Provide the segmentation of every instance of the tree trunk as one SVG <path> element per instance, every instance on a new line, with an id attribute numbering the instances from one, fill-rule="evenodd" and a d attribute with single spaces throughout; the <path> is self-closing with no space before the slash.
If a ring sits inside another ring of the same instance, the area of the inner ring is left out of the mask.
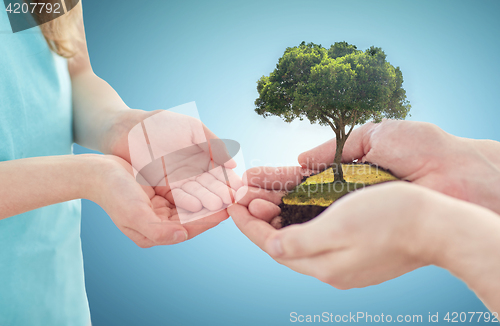
<path id="1" fill-rule="evenodd" d="M 341 135 L 337 135 L 336 146 L 336 151 L 334 161 L 332 167 L 334 174 L 334 182 L 340 181 L 341 182 L 345 182 L 343 175 L 343 171 L 341 163 L 342 154 L 344 145 L 346 140 L 339 137 L 337 137 Z"/>

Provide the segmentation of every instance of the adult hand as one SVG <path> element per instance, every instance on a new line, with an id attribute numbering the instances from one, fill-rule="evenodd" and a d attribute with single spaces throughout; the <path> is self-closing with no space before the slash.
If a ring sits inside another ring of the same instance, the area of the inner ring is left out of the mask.
<path id="1" fill-rule="evenodd" d="M 357 160 L 361 162 L 369 162 L 391 171 L 395 176 L 460 199 L 474 203 L 500 213 L 500 143 L 489 140 L 473 140 L 454 136 L 429 123 L 395 120 L 384 120 L 379 124 L 368 123 L 354 130 L 347 140 L 343 151 L 342 162 L 347 163 Z M 302 167 L 284 167 L 280 168 L 260 167 L 249 169 L 244 177 L 245 191 L 240 190 L 236 197 L 239 202 L 255 210 L 260 209 L 262 205 L 251 205 L 251 201 L 256 198 L 267 198 L 276 205 L 280 203 L 283 192 L 294 188 L 303 178 L 311 173 L 323 170 L 330 166 L 334 159 L 336 145 L 335 138 L 315 148 L 300 154 L 298 160 Z M 269 212 L 276 212 L 276 208 L 271 208 Z"/>
<path id="2" fill-rule="evenodd" d="M 260 210 L 259 219 L 252 215 L 245 206 L 237 204 L 229 208 L 229 212 L 238 228 L 253 242 L 278 262 L 298 272 L 315 277 L 324 282 L 341 289 L 356 287 L 363 287 L 383 282 L 433 262 L 433 249 L 427 246 L 429 238 L 433 236 L 427 228 L 429 222 L 426 214 L 422 214 L 427 208 L 428 190 L 401 182 L 394 182 L 383 185 L 370 187 L 341 198 L 315 219 L 303 224 L 290 226 L 277 230 L 266 222 L 266 216 L 262 214 L 270 203 L 261 199 L 256 199 L 252 202 L 253 210 Z"/>
<path id="3" fill-rule="evenodd" d="M 357 160 L 361 162 L 370 162 L 390 171 L 398 177 L 460 199 L 484 206 L 500 214 L 500 147 L 500 143 L 489 140 L 475 140 L 457 137 L 447 133 L 431 123 L 395 120 L 385 120 L 378 124 L 368 123 L 354 130 L 346 142 L 342 156 L 342 162 L 347 163 Z M 334 160 L 336 141 L 333 139 L 321 145 L 301 154 L 298 159 L 301 166 L 308 169 L 317 170 L 323 170 L 331 164 Z"/>
<path id="4" fill-rule="evenodd" d="M 247 186 L 240 189 L 236 196 L 238 204 L 227 209 L 236 224 L 250 239 L 279 262 L 299 272 L 313 276 L 339 288 L 361 287 L 382 282 L 422 266 L 433 264 L 447 269 L 469 285 L 490 309 L 498 311 L 500 304 L 497 294 L 500 289 L 500 282 L 495 281 L 500 261 L 492 258 L 500 247 L 500 221 L 497 215 L 488 210 L 410 183 L 394 182 L 370 187 L 341 198 L 318 217 L 304 224 L 289 226 L 280 230 L 279 207 L 284 191 L 293 189 L 311 170 L 322 170 L 334 160 L 335 139 L 299 156 L 302 167 L 269 168 L 259 167 L 248 170 L 244 179 Z M 499 198 L 495 187 L 485 187 L 485 181 L 497 178 L 500 161 L 495 151 L 499 144 L 492 141 L 473 141 L 452 136 L 428 124 L 391 121 L 385 121 L 378 125 L 368 124 L 353 132 L 345 147 L 343 162 L 349 162 L 355 159 L 376 163 L 400 177 L 460 198 L 466 194 L 469 201 L 475 201 L 491 209 L 496 207 L 493 198 Z M 477 179 L 468 174 L 457 176 L 465 166 L 478 168 L 485 167 L 492 174 L 486 177 L 480 172 Z M 461 159 L 462 166 L 453 163 L 453 157 Z M 409 133 L 408 139 L 402 140 L 404 133 L 400 128 Z M 482 192 L 487 194 L 483 201 L 477 196 Z M 434 146 L 425 146 L 430 139 L 434 139 Z M 399 145 L 391 137 L 402 141 L 406 146 Z M 432 176 L 443 182 L 433 183 Z M 388 138 L 386 146 L 381 139 Z M 384 161 L 385 156 L 384 152 L 391 158 Z M 382 137 L 384 129 L 388 134 Z M 406 163 L 405 156 L 410 158 Z"/>
<path id="5" fill-rule="evenodd" d="M 253 199 L 253 214 L 242 204 L 233 205 L 228 210 L 238 228 L 253 242 L 278 262 L 298 272 L 315 277 L 339 289 L 368 286 L 380 283 L 426 265 L 434 264 L 451 270 L 473 284 L 477 279 L 471 267 L 463 268 L 478 258 L 476 250 L 488 250 L 485 261 L 476 268 L 493 275 L 499 260 L 492 263 L 490 254 L 499 248 L 500 237 L 487 230 L 492 227 L 497 231 L 500 227 L 498 216 L 487 210 L 422 187 L 402 182 L 390 182 L 357 191 L 338 200 L 319 216 L 309 222 L 290 226 L 277 230 L 268 223 L 272 206 L 269 200 Z M 485 244 L 481 242 L 483 236 L 491 242 Z"/>

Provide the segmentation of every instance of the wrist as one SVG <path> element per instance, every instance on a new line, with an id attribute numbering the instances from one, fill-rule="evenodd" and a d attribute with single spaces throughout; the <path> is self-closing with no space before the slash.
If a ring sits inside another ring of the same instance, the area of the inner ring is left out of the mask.
<path id="1" fill-rule="evenodd" d="M 440 260 L 440 254 L 439 249 L 442 245 L 435 245 L 444 241 L 442 229 L 445 227 L 446 221 L 441 220 L 439 212 L 440 209 L 438 200 L 436 200 L 436 196 L 445 196 L 441 194 L 423 187 L 409 184 L 411 192 L 404 194 L 412 198 L 410 207 L 407 207 L 407 214 L 410 214 L 412 222 L 410 227 L 405 227 L 406 232 L 401 238 L 402 247 L 404 253 L 420 263 L 421 266 L 436 265 L 436 261 Z"/>
<path id="2" fill-rule="evenodd" d="M 494 165 L 498 169 L 500 169 L 500 157 L 498 154 L 500 151 L 500 142 L 492 140 L 486 139 L 468 139 L 478 151 Z"/>
<path id="3" fill-rule="evenodd" d="M 418 186 L 413 188 L 413 192 L 409 193 L 412 198 L 412 206 L 407 209 L 412 215 L 414 221 L 409 233 L 403 235 L 403 248 L 405 253 L 422 262 L 422 265 L 434 265 L 448 269 L 455 269 L 456 257 L 462 256 L 457 253 L 466 242 L 465 238 L 474 236 L 475 229 L 474 225 L 475 221 L 466 212 L 472 208 L 488 211 L 484 208 L 456 199 L 433 190 Z"/>
<path id="4" fill-rule="evenodd" d="M 127 133 L 133 126 L 129 126 L 130 120 L 135 120 L 135 116 L 138 115 L 140 110 L 131 109 L 127 107 L 115 111 L 109 116 L 105 123 L 103 127 L 104 131 L 103 134 L 104 136 L 101 143 L 101 152 L 105 154 L 111 153 L 112 149 L 115 145 L 120 136 Z"/>
<path id="5" fill-rule="evenodd" d="M 492 140 L 477 140 L 461 138 L 462 144 L 462 155 L 458 159 L 462 167 L 459 174 L 464 190 L 465 200 L 492 210 L 500 215 L 500 202 L 498 199 L 500 195 L 500 157 L 498 154 L 500 151 L 500 143 Z"/>
<path id="6" fill-rule="evenodd" d="M 76 194 L 77 198 L 87 199 L 92 201 L 97 202 L 100 197 L 100 193 L 104 188 L 102 181 L 104 180 L 107 173 L 112 170 L 115 163 L 107 159 L 105 155 L 95 154 L 82 154 L 74 156 L 77 161 L 77 174 L 79 178 L 77 193 Z"/>
<path id="7" fill-rule="evenodd" d="M 428 232 L 433 235 L 428 241 L 429 247 L 433 247 L 430 263 L 447 270 L 467 284 L 492 311 L 498 311 L 500 307 L 500 298 L 498 294 L 500 290 L 500 282 L 497 277 L 500 269 L 500 259 L 498 255 L 500 251 L 500 217 L 489 210 L 482 207 L 438 194 L 446 198 L 435 209 L 433 229 Z"/>
<path id="8" fill-rule="evenodd" d="M 117 112 L 109 121 L 105 138 L 104 137 L 102 152 L 105 154 L 112 154 L 120 157 L 130 162 L 130 159 L 128 149 L 128 134 L 133 127 L 150 116 L 157 113 L 157 111 L 147 111 L 136 109 L 125 109 Z"/>

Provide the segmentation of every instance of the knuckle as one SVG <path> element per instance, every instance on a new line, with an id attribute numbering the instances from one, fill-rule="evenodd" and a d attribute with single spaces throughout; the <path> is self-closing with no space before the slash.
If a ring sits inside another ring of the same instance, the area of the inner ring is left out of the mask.
<path id="1" fill-rule="evenodd" d="M 346 280 L 345 278 L 340 275 L 330 272 L 326 271 L 324 272 L 320 272 L 318 276 L 316 277 L 319 280 L 336 288 L 336 289 L 343 290 L 351 289 L 353 287 Z"/>
<path id="2" fill-rule="evenodd" d="M 326 283 L 335 287 L 334 284 L 337 284 L 339 279 L 329 272 L 331 271 L 323 270 L 322 268 L 321 270 L 317 270 L 315 274 L 313 276 L 322 282 Z"/>
<path id="3" fill-rule="evenodd" d="M 442 134 L 443 132 L 443 130 L 436 125 L 431 123 L 426 122 L 422 122 L 421 124 L 423 131 L 427 132 L 425 133 Z"/>
<path id="4" fill-rule="evenodd" d="M 153 246 L 148 244 L 147 244 L 143 242 L 135 242 L 137 246 L 143 249 L 151 248 Z"/>
<path id="5" fill-rule="evenodd" d="M 416 129 L 413 132 L 417 135 L 422 142 L 432 139 L 432 146 L 436 147 L 437 146 L 439 147 L 446 146 L 447 133 L 439 127 L 434 124 L 426 122 L 419 122 L 412 126 Z"/>
<path id="6" fill-rule="evenodd" d="M 338 282 L 333 282 L 335 283 L 328 283 L 332 286 L 339 290 L 348 290 L 353 288 L 353 286 L 348 285 L 350 284 Z"/>

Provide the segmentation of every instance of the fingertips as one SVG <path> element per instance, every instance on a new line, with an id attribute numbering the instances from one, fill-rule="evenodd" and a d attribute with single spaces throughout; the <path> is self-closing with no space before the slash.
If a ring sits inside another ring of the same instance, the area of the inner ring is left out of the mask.
<path id="1" fill-rule="evenodd" d="M 239 204 L 241 200 L 241 204 L 245 205 L 249 205 L 249 201 L 245 204 L 244 201 L 245 203 L 244 199 L 245 199 L 248 192 L 249 188 L 248 186 L 243 186 L 237 190 L 235 194 L 235 201 Z"/>
<path id="2" fill-rule="evenodd" d="M 373 131 L 379 124 L 370 123 L 366 123 L 358 128 L 354 129 L 349 137 L 346 141 L 342 154 L 342 162 L 351 162 L 356 159 L 360 160 L 370 151 L 371 147 L 371 136 Z"/>
<path id="3" fill-rule="evenodd" d="M 267 252 L 274 258 L 296 258 L 312 256 L 331 250 L 335 250 L 338 246 L 338 241 L 333 239 L 333 234 L 328 225 L 324 225 L 315 221 L 311 221 L 305 223 L 288 226 L 278 231 L 274 237 L 269 239 L 265 247 Z"/>
<path id="4" fill-rule="evenodd" d="M 252 200 L 259 198 L 273 203 L 277 205 L 281 203 L 281 199 L 284 195 L 284 192 L 264 189 L 253 187 L 243 186 L 236 192 L 236 196 L 235 198 L 238 203 L 245 206 L 248 206 Z"/>
<path id="5" fill-rule="evenodd" d="M 334 160 L 336 149 L 336 139 L 334 138 L 312 149 L 302 153 L 298 157 L 298 161 L 300 166 L 305 169 L 309 169 L 313 170 L 320 171 L 327 169 Z"/>
<path id="6" fill-rule="evenodd" d="M 208 173 L 209 173 L 219 180 L 227 185 L 227 182 L 229 182 L 229 185 L 232 189 L 236 190 L 243 186 L 243 183 L 241 179 L 233 170 L 224 168 L 225 167 L 220 166 L 215 168 L 208 171 Z"/>
<path id="7" fill-rule="evenodd" d="M 196 182 L 192 181 L 185 184 L 182 189 L 194 196 L 201 202 L 204 207 L 211 211 L 215 211 L 222 208 L 223 202 L 221 198 L 204 187 Z"/>
<path id="8" fill-rule="evenodd" d="M 270 222 L 281 213 L 280 207 L 268 201 L 258 198 L 251 201 L 248 207 L 250 214 L 256 217 L 269 223 Z"/>
<path id="9" fill-rule="evenodd" d="M 232 189 L 237 190 L 243 186 L 243 180 L 238 176 L 234 170 L 230 169 L 225 169 L 226 172 L 229 180 L 229 184 Z"/>
<path id="10" fill-rule="evenodd" d="M 216 226 L 220 223 L 228 218 L 229 216 L 228 212 L 225 209 L 212 214 L 211 214 L 184 224 L 183 225 L 188 232 L 189 236 L 188 238 L 190 239 Z"/>
<path id="11" fill-rule="evenodd" d="M 342 152 L 342 162 L 352 162 L 353 160 L 360 159 L 370 150 L 370 138 L 373 130 L 378 125 L 370 122 L 360 127 L 353 130 L 351 134 L 347 139 Z M 317 171 L 322 171 L 329 167 L 334 160 L 336 149 L 336 139 L 334 138 L 312 149 L 302 153 L 298 157 L 298 161 L 301 167 Z"/>
<path id="12" fill-rule="evenodd" d="M 265 250 L 265 245 L 268 240 L 277 232 L 272 226 L 265 222 L 251 215 L 246 207 L 238 204 L 234 204 L 228 208 L 228 212 L 233 218 L 233 220 L 237 227 L 254 243 L 262 249 Z"/>
<path id="13" fill-rule="evenodd" d="M 270 221 L 270 225 L 274 227 L 276 229 L 281 229 L 282 227 L 282 218 L 281 216 L 277 216 L 271 219 L 273 220 Z"/>
<path id="14" fill-rule="evenodd" d="M 192 195 L 187 193 L 183 190 L 178 188 L 171 190 L 170 195 L 172 196 L 172 200 L 174 204 L 178 207 L 183 208 L 191 212 L 196 212 L 200 211 L 203 207 L 201 201 Z"/>
<path id="15" fill-rule="evenodd" d="M 229 169 L 233 169 L 237 167 L 237 164 L 235 160 L 231 158 L 231 159 L 228 160 L 228 161 L 223 164 L 224 166 L 225 167 Z"/>
<path id="16" fill-rule="evenodd" d="M 204 187 L 219 197 L 223 202 L 223 203 L 227 205 L 232 204 L 232 199 L 234 196 L 235 191 L 209 173 L 204 173 L 197 177 L 196 181 Z"/>

